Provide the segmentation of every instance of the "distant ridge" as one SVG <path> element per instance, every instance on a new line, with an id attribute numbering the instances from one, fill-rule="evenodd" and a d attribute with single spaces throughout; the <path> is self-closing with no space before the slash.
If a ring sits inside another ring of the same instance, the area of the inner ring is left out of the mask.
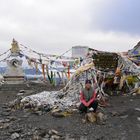
<path id="1" fill-rule="evenodd" d="M 39 74 L 39 75 L 43 73 L 39 70 L 38 71 L 36 74 L 36 69 L 34 68 L 24 68 L 24 71 L 25 75 L 35 75 Z M 6 67 L 0 67 L 0 74 L 4 74 L 6 70 Z"/>

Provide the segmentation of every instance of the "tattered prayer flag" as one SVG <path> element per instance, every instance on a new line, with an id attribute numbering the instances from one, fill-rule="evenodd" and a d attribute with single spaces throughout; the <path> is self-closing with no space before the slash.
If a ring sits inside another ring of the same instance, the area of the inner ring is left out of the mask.
<path id="1" fill-rule="evenodd" d="M 70 80 L 70 66 L 68 66 L 68 80 Z"/>
<path id="2" fill-rule="evenodd" d="M 38 64 L 34 62 L 34 64 L 36 71 L 36 75 L 38 72 Z"/>
<path id="3" fill-rule="evenodd" d="M 47 76 L 49 73 L 48 64 L 47 66 L 46 64 L 46 70 Z"/>
<path id="4" fill-rule="evenodd" d="M 45 73 L 45 64 L 42 64 L 42 71 L 44 79 L 45 80 L 46 80 Z"/>
<path id="5" fill-rule="evenodd" d="M 28 65 L 32 67 L 33 67 L 32 61 L 29 59 L 27 59 Z"/>

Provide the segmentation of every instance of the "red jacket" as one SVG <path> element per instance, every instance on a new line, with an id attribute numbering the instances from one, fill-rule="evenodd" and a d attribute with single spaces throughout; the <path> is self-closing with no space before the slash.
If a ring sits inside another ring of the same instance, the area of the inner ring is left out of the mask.
<path id="1" fill-rule="evenodd" d="M 87 90 L 86 88 L 84 89 L 80 92 L 80 101 L 86 106 L 88 106 L 95 101 L 96 97 L 97 93 L 96 95 L 95 89 L 94 91 L 92 87 L 90 90 Z"/>

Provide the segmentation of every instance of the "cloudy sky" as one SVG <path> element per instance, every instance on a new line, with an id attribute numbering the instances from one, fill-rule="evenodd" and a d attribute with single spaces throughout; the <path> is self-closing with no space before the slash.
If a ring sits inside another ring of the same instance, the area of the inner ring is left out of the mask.
<path id="1" fill-rule="evenodd" d="M 10 43 L 14 37 L 18 42 L 35 50 L 39 52 L 42 52 L 50 54 L 60 54 L 71 48 L 72 46 L 79 45 L 85 45 L 99 50 L 114 51 L 126 51 L 134 46 L 140 39 L 140 13 L 139 9 L 140 1 L 138 0 L 0 0 L 0 53 L 10 48 Z"/>

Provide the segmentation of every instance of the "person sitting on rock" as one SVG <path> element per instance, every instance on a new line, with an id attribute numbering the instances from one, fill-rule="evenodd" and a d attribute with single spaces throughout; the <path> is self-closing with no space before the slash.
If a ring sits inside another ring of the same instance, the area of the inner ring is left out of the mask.
<path id="1" fill-rule="evenodd" d="M 85 88 L 83 89 L 82 90 L 80 94 L 80 99 L 81 103 L 79 107 L 80 114 L 81 113 L 87 113 L 87 109 L 91 108 L 91 107 L 95 110 L 92 112 L 96 112 L 98 105 L 98 103 L 96 99 L 96 94 L 95 89 L 90 85 L 92 85 L 91 80 L 88 80 L 88 78 L 85 82 Z"/>

